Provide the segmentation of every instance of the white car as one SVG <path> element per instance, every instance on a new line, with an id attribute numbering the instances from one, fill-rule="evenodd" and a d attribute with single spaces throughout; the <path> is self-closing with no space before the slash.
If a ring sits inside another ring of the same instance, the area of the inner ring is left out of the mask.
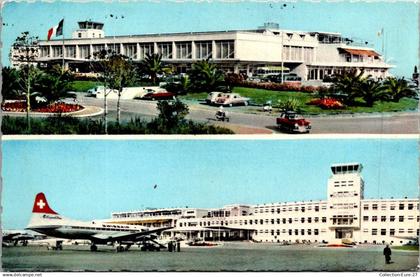
<path id="1" fill-rule="evenodd" d="M 249 104 L 250 98 L 244 97 L 243 97 L 237 93 L 225 93 L 216 99 L 216 103 L 220 105 L 226 106 L 241 105 L 241 104 L 246 106 Z"/>
<path id="2" fill-rule="evenodd" d="M 225 93 L 221 92 L 214 91 L 209 93 L 206 99 L 206 103 L 209 104 L 214 104 L 216 103 L 218 98 L 222 97 L 224 94 Z"/>
<path id="3" fill-rule="evenodd" d="M 97 93 L 102 91 L 103 93 L 104 89 L 104 86 L 98 86 L 94 88 L 88 90 L 87 93 L 91 96 L 96 96 Z"/>

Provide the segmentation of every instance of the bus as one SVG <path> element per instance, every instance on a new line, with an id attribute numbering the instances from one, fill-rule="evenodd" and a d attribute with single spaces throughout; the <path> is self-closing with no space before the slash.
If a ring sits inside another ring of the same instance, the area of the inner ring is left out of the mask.
<path id="1" fill-rule="evenodd" d="M 286 67 L 276 66 L 268 66 L 266 67 L 258 67 L 254 73 L 254 75 L 260 78 L 267 78 L 270 76 L 277 75 L 281 75 L 282 71 L 284 75 L 288 74 L 290 71 L 290 69 Z"/>

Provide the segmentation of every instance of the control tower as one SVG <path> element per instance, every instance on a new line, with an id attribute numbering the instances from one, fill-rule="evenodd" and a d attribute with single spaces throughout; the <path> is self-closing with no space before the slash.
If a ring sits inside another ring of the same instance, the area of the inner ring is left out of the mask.
<path id="1" fill-rule="evenodd" d="M 79 21 L 78 23 L 79 27 L 80 28 L 73 32 L 72 37 L 74 39 L 98 38 L 102 38 L 105 37 L 105 32 L 104 34 L 103 28 L 104 24 L 99 22 L 87 21 Z"/>
<path id="2" fill-rule="evenodd" d="M 355 236 L 354 231 L 358 232 L 360 229 L 360 224 L 361 210 L 360 205 L 363 198 L 364 190 L 364 182 L 361 176 L 362 166 L 360 163 L 347 163 L 345 164 L 335 164 L 331 166 L 332 175 L 330 177 L 328 181 L 328 226 L 333 236 L 330 241 L 346 240 L 350 242 L 354 240 Z"/>

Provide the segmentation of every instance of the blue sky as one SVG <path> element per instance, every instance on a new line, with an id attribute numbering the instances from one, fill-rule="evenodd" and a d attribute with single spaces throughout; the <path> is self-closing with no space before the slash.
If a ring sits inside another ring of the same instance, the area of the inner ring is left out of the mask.
<path id="1" fill-rule="evenodd" d="M 418 25 L 419 9 L 419 4 L 413 1 L 383 2 L 327 2 L 315 3 L 307 1 L 287 2 L 262 2 L 241 1 L 229 3 L 216 1 L 209 3 L 184 2 L 178 3 L 163 1 L 156 3 L 146 1 L 121 3 L 121 2 L 106 3 L 101 2 L 75 3 L 56 1 L 52 3 L 37 2 L 33 3 L 7 3 L 2 11 L 3 22 L 2 39 L 4 46 L 2 57 L 3 64 L 8 65 L 8 56 L 10 45 L 22 31 L 27 31 L 45 40 L 49 28 L 57 24 L 61 19 L 65 17 L 64 33 L 67 38 L 71 36 L 71 32 L 77 27 L 77 20 L 91 20 L 104 22 L 107 35 L 202 31 L 215 30 L 252 29 L 268 21 L 280 23 L 281 28 L 309 31 L 322 31 L 339 32 L 347 37 L 351 37 L 375 44 L 375 48 L 381 53 L 382 38 L 376 35 L 383 27 L 386 33 L 385 40 L 385 49 L 386 59 L 397 66 L 392 72 L 397 75 L 411 77 L 414 65 L 419 63 L 418 51 L 419 39 Z M 283 7 L 284 3 L 288 6 Z M 114 15 L 111 19 L 110 14 Z"/>
<path id="2" fill-rule="evenodd" d="M 364 165 L 363 176 L 365 180 L 365 198 L 401 198 L 405 196 L 412 198 L 418 197 L 418 144 L 416 139 L 405 140 L 387 139 L 314 139 L 310 140 L 27 140 L 3 141 L 3 181 L 2 200 L 3 210 L 2 219 L 4 228 L 24 228 L 28 222 L 36 193 L 45 192 L 51 208 L 65 216 L 76 219 L 87 220 L 110 217 L 111 212 L 137 210 L 149 207 L 163 208 L 170 207 L 191 207 L 214 208 L 233 203 L 256 204 L 290 201 L 315 200 L 326 200 L 327 180 L 330 175 L 330 164 L 344 162 L 360 162 Z"/>

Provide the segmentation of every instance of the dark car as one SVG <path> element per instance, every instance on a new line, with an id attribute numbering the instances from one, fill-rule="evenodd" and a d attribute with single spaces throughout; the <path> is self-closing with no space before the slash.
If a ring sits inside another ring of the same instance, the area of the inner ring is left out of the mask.
<path id="1" fill-rule="evenodd" d="M 169 92 L 165 90 L 161 90 L 155 91 L 151 90 L 153 91 L 147 93 L 142 97 L 143 99 L 152 100 L 170 100 L 175 99 L 176 95 L 175 93 Z"/>
<path id="2" fill-rule="evenodd" d="M 290 132 L 307 133 L 311 130 L 311 125 L 309 121 L 305 120 L 303 116 L 295 112 L 291 111 L 287 111 L 282 113 L 281 112 L 280 117 L 279 116 L 276 120 L 277 125 L 279 129 L 284 130 Z"/>

